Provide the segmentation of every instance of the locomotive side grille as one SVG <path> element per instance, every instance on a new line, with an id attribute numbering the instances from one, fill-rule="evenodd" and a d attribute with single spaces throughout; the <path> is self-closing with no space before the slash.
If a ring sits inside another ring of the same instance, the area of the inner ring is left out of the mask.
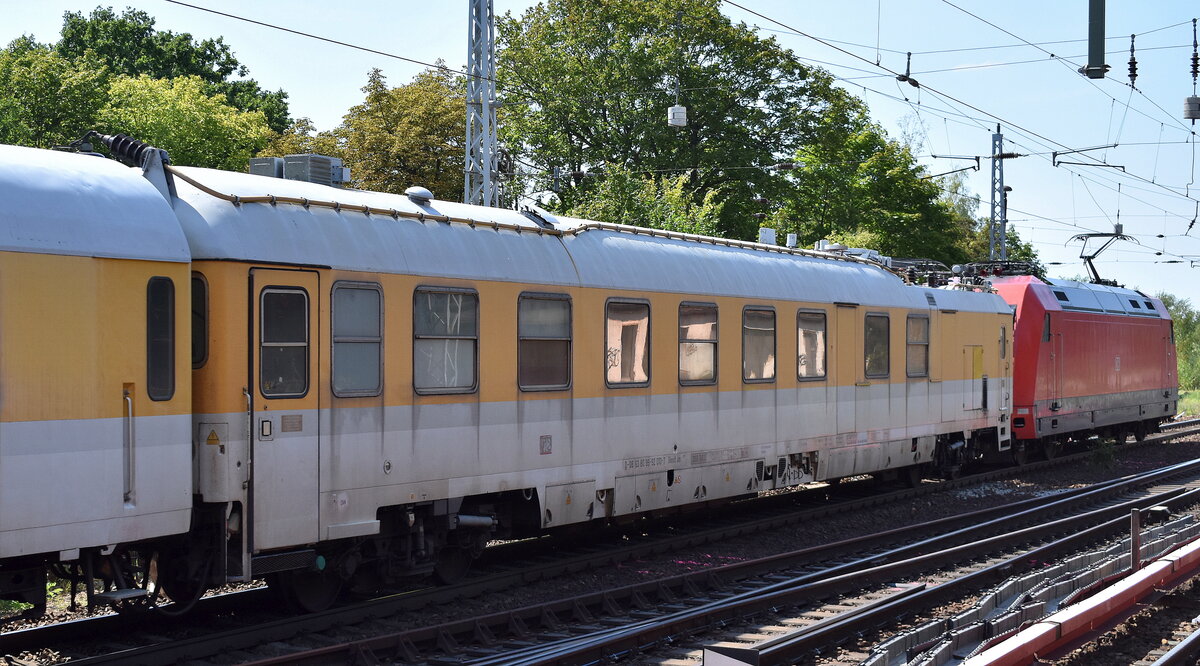
<path id="1" fill-rule="evenodd" d="M 316 551 L 311 549 L 253 557 L 251 566 L 253 575 L 258 576 L 264 574 L 310 567 L 316 560 Z"/>

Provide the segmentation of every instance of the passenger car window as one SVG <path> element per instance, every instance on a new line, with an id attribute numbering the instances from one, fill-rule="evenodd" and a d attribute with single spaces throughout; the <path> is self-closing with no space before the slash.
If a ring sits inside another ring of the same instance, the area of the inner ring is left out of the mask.
<path id="1" fill-rule="evenodd" d="M 174 282 L 168 277 L 151 277 L 147 285 L 147 393 L 152 400 L 158 401 L 169 400 L 173 397 L 175 373 L 174 364 L 174 340 L 175 336 L 174 315 Z"/>
<path id="2" fill-rule="evenodd" d="M 822 312 L 810 312 L 800 311 L 797 315 L 798 348 L 797 359 L 797 374 L 799 379 L 818 379 L 826 376 L 826 315 Z"/>
<path id="3" fill-rule="evenodd" d="M 414 294 L 414 388 L 420 393 L 439 393 L 472 392 L 477 387 L 476 372 L 478 340 L 478 296 L 474 292 L 458 290 L 420 288 Z"/>
<path id="4" fill-rule="evenodd" d="M 717 333 L 717 309 L 716 305 L 700 304 L 681 304 L 679 308 L 679 383 L 685 385 L 712 384 L 716 383 Z"/>
<path id="5" fill-rule="evenodd" d="M 907 377 L 921 377 L 928 376 L 929 354 L 929 318 L 925 316 L 908 316 L 906 326 L 906 357 Z"/>
<path id="6" fill-rule="evenodd" d="M 611 301 L 606 304 L 606 350 L 605 355 L 606 383 L 611 386 L 632 386 L 649 384 L 650 357 L 649 304 L 631 302 Z"/>
<path id="7" fill-rule="evenodd" d="M 332 389 L 335 396 L 344 397 L 380 395 L 382 389 L 382 298 L 380 285 L 367 283 L 335 283 L 332 294 Z"/>
<path id="8" fill-rule="evenodd" d="M 773 309 L 757 309 L 747 308 L 743 313 L 743 380 L 749 382 L 769 382 L 774 380 L 776 369 L 776 348 L 775 313 Z"/>
<path id="9" fill-rule="evenodd" d="M 566 295 L 538 295 L 521 295 L 518 304 L 518 382 L 522 390 L 545 390 L 562 389 L 570 386 L 571 321 L 571 302 Z"/>
<path id="10" fill-rule="evenodd" d="M 302 289 L 268 288 L 261 292 L 260 353 L 260 390 L 265 397 L 297 397 L 307 394 L 309 373 L 308 364 L 308 294 Z"/>
<path id="11" fill-rule="evenodd" d="M 865 376 L 870 377 L 888 377 L 890 370 L 889 330 L 889 319 L 888 315 L 868 314 L 865 318 L 864 336 L 865 348 Z"/>

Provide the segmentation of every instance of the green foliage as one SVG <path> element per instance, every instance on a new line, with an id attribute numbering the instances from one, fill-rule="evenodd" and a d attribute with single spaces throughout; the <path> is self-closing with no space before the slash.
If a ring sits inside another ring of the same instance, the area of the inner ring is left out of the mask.
<path id="1" fill-rule="evenodd" d="M 1116 463 L 1116 450 L 1117 442 L 1115 439 L 1107 437 L 1099 437 L 1091 452 L 1090 459 L 1091 464 L 1098 467 L 1109 469 L 1113 468 Z"/>
<path id="2" fill-rule="evenodd" d="M 1189 301 L 1164 292 L 1155 295 L 1164 303 L 1172 317 L 1178 364 L 1178 379 L 1180 389 L 1190 391 L 1200 389 L 1200 314 Z"/>
<path id="3" fill-rule="evenodd" d="M 300 118 L 294 122 L 280 134 L 275 135 L 265 148 L 257 154 L 262 157 L 273 156 L 280 157 L 293 154 L 315 153 L 328 156 L 343 157 L 343 150 L 335 133 L 331 131 L 318 132 L 309 118 Z"/>
<path id="4" fill-rule="evenodd" d="M 722 207 L 717 190 L 709 190 L 698 204 L 687 189 L 688 176 L 667 177 L 637 174 L 613 164 L 601 172 L 598 183 L 577 199 L 575 205 L 565 211 L 566 215 L 615 223 L 663 229 L 703 235 L 715 235 L 719 223 Z"/>
<path id="5" fill-rule="evenodd" d="M 367 84 L 363 89 L 365 100 L 348 111 L 341 126 L 334 132 L 342 149 L 341 155 L 350 169 L 354 186 L 372 190 L 399 193 L 414 185 L 426 187 L 441 198 L 453 200 L 459 198 L 463 188 L 465 91 L 462 81 L 446 69 L 430 69 L 419 74 L 408 84 L 389 89 L 381 71 L 375 68 L 369 75 Z"/>
<path id="6" fill-rule="evenodd" d="M 262 111 L 272 129 L 280 133 L 289 126 L 287 95 L 284 91 L 267 92 L 251 79 L 230 80 L 231 76 L 245 77 L 248 71 L 235 57 L 231 48 L 222 38 L 195 40 L 191 34 L 155 30 L 155 19 L 141 10 L 127 9 L 118 16 L 111 8 L 97 7 L 86 17 L 80 12 L 65 12 L 60 41 L 53 47 L 58 54 L 74 62 L 88 62 L 117 74 L 133 77 L 144 75 L 156 79 L 196 76 L 204 81 L 206 94 L 222 94 L 230 105 L 245 111 Z"/>
<path id="7" fill-rule="evenodd" d="M 0 599 L 0 614 L 18 613 L 29 609 L 33 607 L 31 604 L 10 600 Z"/>
<path id="8" fill-rule="evenodd" d="M 107 70 L 68 60 L 46 46 L 37 44 L 26 36 L 10 44 L 8 48 L 0 50 L 0 142 L 45 148 L 65 144 L 78 138 L 94 124 L 97 112 L 105 103 L 110 76 Z"/>
<path id="9" fill-rule="evenodd" d="M 938 179 L 938 183 L 942 191 L 942 202 L 949 208 L 957 223 L 963 227 L 969 229 L 964 246 L 968 260 L 974 262 L 987 261 L 989 257 L 989 246 L 988 219 L 978 216 L 980 201 L 978 196 L 967 192 L 965 174 L 960 173 Z M 1030 262 L 1034 267 L 1034 273 L 1040 277 L 1045 275 L 1045 269 L 1031 243 L 1022 240 L 1016 229 L 1010 226 L 1007 230 L 1006 239 L 1007 252 L 1009 260 Z"/>
<path id="10" fill-rule="evenodd" d="M 870 121 L 862 105 L 844 105 L 839 114 L 823 114 L 815 140 L 801 148 L 795 156 L 799 166 L 793 174 L 794 193 L 773 218 L 780 233 L 796 232 L 803 247 L 823 238 L 878 250 L 888 256 L 932 258 L 950 265 L 967 260 L 965 245 L 971 231 L 972 220 L 959 214 L 942 198 L 940 185 L 924 177 L 925 173 L 906 146 L 888 138 L 882 128 Z"/>
<path id="11" fill-rule="evenodd" d="M 1191 391 L 1181 391 L 1178 407 L 1179 413 L 1188 415 L 1192 417 L 1200 416 L 1200 391 L 1193 390 Z"/>
<path id="12" fill-rule="evenodd" d="M 116 73 L 133 77 L 144 74 L 152 78 L 173 78 L 179 76 L 197 76 L 210 83 L 221 82 L 233 73 L 246 74 L 222 38 L 194 41 L 190 34 L 154 30 L 155 19 L 141 10 L 126 9 L 119 17 L 111 8 L 97 7 L 87 18 L 80 12 L 65 12 L 60 41 L 55 46 L 55 50 L 64 57 L 73 60 L 91 59 L 105 64 Z"/>
<path id="13" fill-rule="evenodd" d="M 228 105 L 222 95 L 208 95 L 200 77 L 189 76 L 172 79 L 154 79 L 144 75 L 136 78 L 119 76 L 112 81 L 108 104 L 98 113 L 98 125 L 106 133 L 124 133 L 168 151 L 174 163 L 239 171 L 245 171 L 248 159 L 267 144 L 272 134 L 261 111 L 245 112 Z"/>
<path id="14" fill-rule="evenodd" d="M 380 69 L 372 70 L 363 89 L 364 101 L 348 110 L 340 126 L 331 131 L 318 132 L 307 117 L 300 119 L 274 138 L 258 155 L 273 156 L 312 152 L 341 158 L 350 169 L 353 187 L 399 194 L 412 185 L 424 186 L 442 199 L 457 200 L 463 188 L 465 88 L 462 80 L 446 69 L 434 68 L 420 73 L 407 84 L 390 89 Z"/>
<path id="15" fill-rule="evenodd" d="M 571 175 L 604 165 L 617 165 L 635 173 L 662 173 L 687 176 L 685 191 L 698 205 L 709 192 L 719 190 L 722 203 L 719 234 L 752 239 L 757 233 L 753 214 L 762 210 L 754 198 L 782 199 L 793 186 L 770 166 L 791 155 L 816 132 L 818 119 L 833 107 L 850 103 L 851 97 L 833 86 L 828 74 L 805 66 L 772 39 L 762 39 L 745 24 L 734 24 L 719 12 L 719 0 L 609 0 L 605 2 L 544 1 L 515 19 L 510 13 L 497 21 L 499 88 L 507 98 L 500 122 L 501 141 L 538 175 L 540 189 L 549 189 L 549 175 L 556 167 Z M 559 193 L 567 210 L 589 197 L 588 191 L 603 180 L 575 176 Z M 688 126 L 681 128 L 667 126 L 667 109 L 675 103 L 677 85 L 679 103 L 688 109 Z"/>

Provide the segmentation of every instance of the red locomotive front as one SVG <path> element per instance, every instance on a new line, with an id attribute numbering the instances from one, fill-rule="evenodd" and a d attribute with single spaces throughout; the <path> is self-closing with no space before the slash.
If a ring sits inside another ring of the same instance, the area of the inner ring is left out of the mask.
<path id="1" fill-rule="evenodd" d="M 1176 355 L 1172 322 L 1163 302 L 1131 289 L 1063 280 L 1043 280 L 1030 276 L 994 278 L 992 285 L 1015 310 L 1012 431 L 1016 440 L 1042 440 L 1050 454 L 1069 439 L 1082 440 L 1092 435 L 1111 436 L 1121 441 L 1131 433 L 1140 440 L 1176 413 L 1178 395 Z"/>

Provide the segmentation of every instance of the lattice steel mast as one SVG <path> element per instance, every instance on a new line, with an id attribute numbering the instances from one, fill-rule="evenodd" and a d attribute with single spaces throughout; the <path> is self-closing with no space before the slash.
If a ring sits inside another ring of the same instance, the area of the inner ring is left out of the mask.
<path id="1" fill-rule="evenodd" d="M 989 228 L 989 261 L 1003 261 L 1007 259 L 1006 245 L 1006 205 L 1004 187 L 1003 164 L 1003 136 L 1000 132 L 1000 128 L 997 124 L 997 131 L 992 135 L 991 188 L 991 210 Z"/>
<path id="2" fill-rule="evenodd" d="M 497 207 L 499 201 L 497 163 L 495 96 L 494 16 L 492 0 L 468 0 L 470 6 L 466 106 L 466 143 L 464 193 L 464 203 Z"/>

